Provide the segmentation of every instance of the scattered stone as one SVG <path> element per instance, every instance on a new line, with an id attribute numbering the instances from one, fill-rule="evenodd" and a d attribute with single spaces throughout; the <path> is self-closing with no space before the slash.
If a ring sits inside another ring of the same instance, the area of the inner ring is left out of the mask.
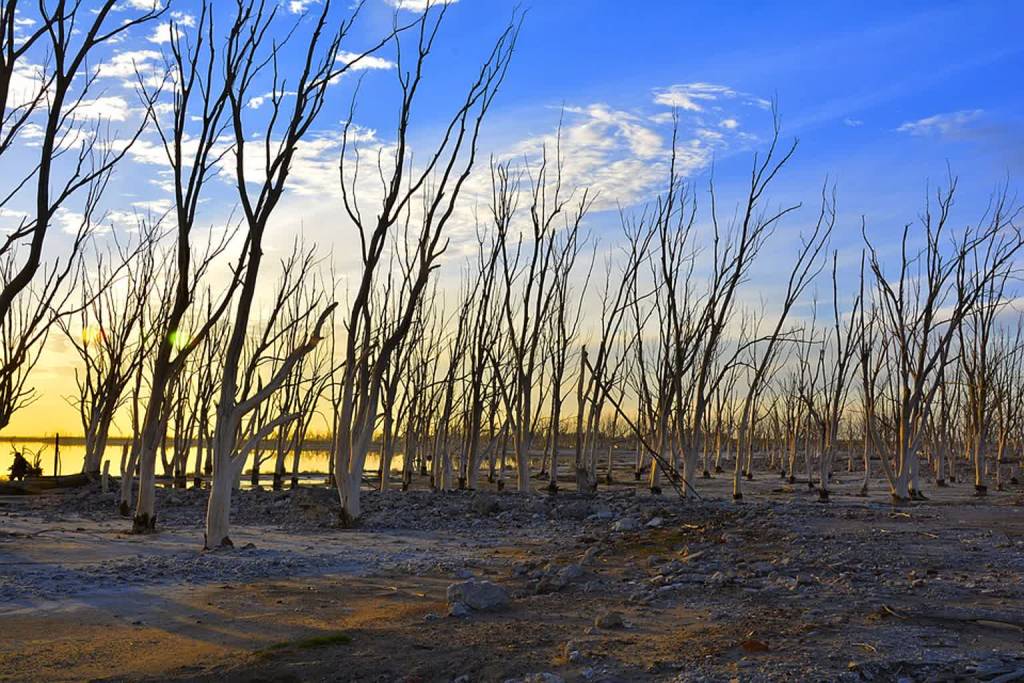
<path id="1" fill-rule="evenodd" d="M 474 610 L 486 610 L 493 609 L 507 605 L 509 601 L 509 596 L 507 591 L 497 584 L 488 581 L 472 579 L 459 583 L 451 584 L 447 590 L 447 600 L 450 605 L 461 603 Z"/>
<path id="2" fill-rule="evenodd" d="M 549 672 L 543 672 L 541 673 L 530 673 L 517 678 L 507 679 L 504 683 L 564 683 L 564 679 L 559 675 Z"/>
<path id="3" fill-rule="evenodd" d="M 639 522 L 634 518 L 630 517 L 626 517 L 620 519 L 613 523 L 612 528 L 613 531 L 621 532 L 636 531 L 639 527 Z"/>
<path id="4" fill-rule="evenodd" d="M 587 518 L 591 513 L 591 505 L 586 501 L 574 501 L 557 508 L 555 517 L 563 519 L 576 520 L 582 520 Z"/>
<path id="5" fill-rule="evenodd" d="M 449 605 L 448 615 L 451 617 L 460 618 L 468 617 L 471 613 L 471 610 L 469 606 L 462 602 L 454 602 Z"/>
<path id="6" fill-rule="evenodd" d="M 477 495 L 472 504 L 472 508 L 475 513 L 482 516 L 494 515 L 501 512 L 501 507 L 497 500 L 493 497 L 488 495 Z"/>
<path id="7" fill-rule="evenodd" d="M 765 641 L 754 639 L 746 639 L 740 643 L 740 646 L 743 651 L 750 653 L 761 653 L 771 651 L 769 646 Z"/>
<path id="8" fill-rule="evenodd" d="M 625 621 L 623 616 L 620 612 L 609 612 L 603 613 L 597 616 L 594 623 L 596 627 L 607 630 L 622 628 L 625 626 Z"/>

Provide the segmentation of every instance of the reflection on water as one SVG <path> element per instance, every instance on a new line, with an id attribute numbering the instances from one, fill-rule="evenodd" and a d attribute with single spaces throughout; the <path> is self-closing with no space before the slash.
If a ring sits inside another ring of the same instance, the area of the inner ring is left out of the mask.
<path id="1" fill-rule="evenodd" d="M 55 470 L 55 450 L 53 441 L 0 441 L 0 477 L 7 478 L 13 459 L 13 449 L 21 450 L 30 463 L 38 453 L 44 475 L 63 474 L 74 474 L 82 471 L 85 453 L 84 445 L 61 443 L 59 451 L 59 472 Z M 311 449 L 300 454 L 299 473 L 326 475 L 329 466 L 328 451 Z M 120 475 L 122 444 L 115 444 L 107 447 L 104 454 L 104 460 L 110 460 L 110 475 Z M 265 450 L 261 457 L 260 471 L 262 476 L 272 475 L 277 453 Z M 372 452 L 367 456 L 364 472 L 377 472 L 379 468 L 379 453 Z M 243 478 L 246 484 L 256 455 L 254 452 L 247 461 Z M 396 454 L 392 460 L 392 471 L 400 471 L 402 467 L 402 454 Z M 285 459 L 286 478 L 291 475 L 293 455 L 289 452 Z M 188 458 L 188 475 L 195 471 L 195 453 L 191 452 Z M 158 476 L 164 474 L 162 463 L 158 454 L 157 469 Z M 173 449 L 168 448 L 168 459 L 172 455 Z"/>

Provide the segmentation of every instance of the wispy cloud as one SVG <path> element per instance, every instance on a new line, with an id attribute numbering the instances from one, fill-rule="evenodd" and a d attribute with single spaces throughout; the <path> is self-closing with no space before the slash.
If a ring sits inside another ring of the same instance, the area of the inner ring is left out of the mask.
<path id="1" fill-rule="evenodd" d="M 739 92 L 728 86 L 702 82 L 684 84 L 678 84 L 654 90 L 654 100 L 656 104 L 667 106 L 690 112 L 702 112 L 717 101 L 724 99 L 740 100 L 763 107 L 771 105 L 768 100 Z"/>
<path id="2" fill-rule="evenodd" d="M 980 109 L 976 109 L 937 114 L 916 120 L 903 123 L 895 130 L 915 136 L 934 136 L 953 139 L 963 137 L 967 131 L 977 124 L 984 112 Z"/>

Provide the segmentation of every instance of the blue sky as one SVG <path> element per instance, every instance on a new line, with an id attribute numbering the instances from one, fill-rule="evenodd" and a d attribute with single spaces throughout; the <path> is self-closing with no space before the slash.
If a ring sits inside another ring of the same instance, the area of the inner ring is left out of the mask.
<path id="1" fill-rule="evenodd" d="M 1016 188 L 1024 169 L 1023 2 L 713 2 L 590 0 L 459 0 L 450 6 L 413 119 L 413 149 L 427 150 L 516 7 L 527 11 L 511 70 L 486 124 L 477 179 L 467 187 L 462 209 L 449 229 L 454 244 L 442 276 L 457 282 L 460 258 L 471 245 L 473 208 L 487 202 L 486 157 L 536 160 L 542 145 L 552 143 L 560 117 L 568 183 L 601 193 L 588 226 L 604 244 L 614 245 L 618 234 L 617 206 L 638 207 L 658 193 L 664 181 L 673 110 L 679 112 L 681 158 L 702 202 L 711 168 L 725 200 L 736 199 L 749 172 L 752 154 L 764 148 L 771 122 L 768 100 L 777 99 L 785 138 L 800 138 L 798 153 L 772 190 L 771 204 L 804 203 L 804 209 L 787 219 L 753 274 L 752 296 L 770 297 L 799 231 L 815 219 L 820 188 L 826 178 L 837 185 L 840 214 L 834 242 L 851 265 L 859 261 L 861 216 L 880 248 L 894 247 L 902 226 L 918 217 L 928 188 L 944 181 L 948 165 L 961 179 L 957 224 L 977 221 L 994 186 L 1007 181 Z M 357 76 L 363 80 L 355 119 L 370 146 L 386 146 L 393 138 L 396 88 L 393 51 L 386 47 L 371 64 L 332 87 L 327 105 L 294 167 L 291 186 L 268 236 L 268 253 L 285 252 L 298 232 L 336 258 L 342 271 L 353 266 L 355 231 L 341 217 L 337 186 L 338 140 Z M 152 25 L 136 31 L 107 51 L 90 113 L 117 137 L 127 134 L 141 118 L 127 66 L 155 67 L 166 30 Z M 169 196 L 153 134 L 147 132 L 112 180 L 106 199 L 108 223 L 130 223 L 132 210 L 168 209 Z M 391 25 L 395 0 L 368 0 L 344 51 L 360 51 L 376 41 Z M 236 202 L 228 177 L 212 185 L 199 223 L 222 226 Z M 301 17 L 297 10 L 317 11 L 317 0 L 281 0 L 282 28 Z M 170 9 L 185 25 L 198 9 L 196 0 L 171 0 Z M 249 128 L 257 135 L 266 107 L 253 100 Z M 345 0 L 332 7 L 339 17 L 347 12 Z M 286 50 L 284 70 L 299 52 Z M 61 218 L 73 223 L 75 202 Z M 0 221 L 17 220 L 11 206 Z M 30 158 L 33 140 L 25 139 L 25 155 Z M 123 0 L 139 7 L 155 0 Z M 51 366 L 56 380 L 67 370 Z"/>
<path id="2" fill-rule="evenodd" d="M 603 208 L 640 203 L 658 191 L 669 138 L 668 114 L 679 107 L 681 144 L 688 150 L 689 176 L 703 180 L 713 164 L 723 192 L 744 178 L 753 151 L 763 148 L 771 121 L 764 102 L 777 98 L 785 137 L 799 137 L 799 153 L 775 189 L 779 201 L 813 201 L 824 177 L 838 184 L 841 214 L 846 222 L 865 214 L 870 225 L 899 225 L 917 215 L 927 183 L 944 180 L 947 163 L 962 179 L 962 207 L 979 208 L 996 182 L 1019 176 L 1024 164 L 1024 94 L 1019 86 L 1024 54 L 1018 31 L 1024 23 L 1024 4 L 1008 2 L 784 3 L 581 0 L 463 0 L 453 3 L 431 61 L 414 120 L 414 141 L 426 148 L 489 48 L 517 6 L 527 13 L 511 72 L 487 124 L 483 152 L 503 157 L 529 155 L 553 135 L 562 107 L 572 183 L 600 190 Z M 296 168 L 293 205 L 281 238 L 301 227 L 315 241 L 336 241 L 345 231 L 320 224 L 337 209 L 331 198 L 337 150 L 325 143 L 309 162 L 318 168 Z M 394 69 L 361 69 L 362 89 L 355 120 L 384 145 L 393 137 L 395 85 Z M 110 205 L 166 206 L 166 187 L 140 185 L 139 178 L 158 174 L 158 158 L 145 134 L 140 148 L 113 179 Z M 397 0 L 368 0 L 344 50 L 360 51 L 387 31 Z M 118 134 L 131 130 L 135 100 L 128 77 L 101 78 L 97 95 L 112 101 L 119 116 L 107 122 Z M 161 31 L 150 25 L 130 35 L 105 55 L 154 65 Z M 325 139 L 336 138 L 350 99 L 354 74 L 335 87 L 313 132 Z M 212 190 L 208 221 L 216 223 L 234 202 L 229 183 Z M 282 0 L 282 29 L 300 16 L 289 11 L 317 9 L 317 0 Z M 170 9 L 186 21 L 198 12 L 196 0 L 170 0 Z M 255 105 L 250 127 L 258 133 L 260 113 Z M 382 67 L 394 56 L 387 47 L 380 54 Z M 335 3 L 335 16 L 345 15 L 347 2 Z M 155 0 L 124 0 L 138 6 Z"/>

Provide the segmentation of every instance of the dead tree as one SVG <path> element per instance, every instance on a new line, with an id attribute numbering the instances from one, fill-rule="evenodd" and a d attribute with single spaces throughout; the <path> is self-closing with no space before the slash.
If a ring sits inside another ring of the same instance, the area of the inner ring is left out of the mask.
<path id="1" fill-rule="evenodd" d="M 263 319 L 248 327 L 249 334 L 239 352 L 235 374 L 225 378 L 224 373 L 231 370 L 231 355 L 226 356 L 222 372 L 212 447 L 213 477 L 206 526 L 206 548 L 231 544 L 228 534 L 231 491 L 236 488 L 246 463 L 252 455 L 254 484 L 258 484 L 259 465 L 266 439 L 303 417 L 297 406 L 289 406 L 292 412 L 278 412 L 274 397 L 280 392 L 289 390 L 289 383 L 301 382 L 295 371 L 323 338 L 325 325 L 334 306 L 324 304 L 325 295 L 310 276 L 315 264 L 312 250 L 305 251 L 297 244 L 288 258 L 281 260 L 281 275 L 274 298 Z M 224 390 L 225 383 L 231 384 L 235 389 L 226 398 Z M 237 331 L 237 320 L 231 328 L 232 335 Z"/>
<path id="2" fill-rule="evenodd" d="M 126 398 L 125 389 L 137 373 L 148 353 L 151 339 L 143 330 L 151 295 L 158 290 L 160 268 L 156 242 L 159 238 L 158 226 L 142 225 L 140 230 L 138 244 L 116 244 L 105 253 L 98 251 L 88 270 L 80 270 L 76 288 L 81 302 L 75 315 L 58 317 L 57 323 L 82 363 L 74 372 L 78 393 L 73 402 L 79 410 L 85 437 L 83 472 L 98 474 L 112 424 Z"/>
<path id="3" fill-rule="evenodd" d="M 1009 206 L 1006 194 L 1001 194 L 983 223 L 955 233 L 948 226 L 956 190 L 956 179 L 951 177 L 948 188 L 937 192 L 934 214 L 930 199 L 921 218 L 920 233 L 924 243 L 915 248 L 909 223 L 903 230 L 900 257 L 894 276 L 890 277 L 865 233 L 881 323 L 893 341 L 893 378 L 898 398 L 895 408 L 895 473 L 892 495 L 897 502 L 921 496 L 918 455 L 933 400 L 944 377 L 940 370 L 953 360 L 953 347 L 961 326 L 976 307 L 987 303 L 986 295 L 1013 265 L 1013 258 L 1024 242 L 1014 223 L 1018 210 Z M 884 453 L 885 447 L 875 422 L 869 419 L 868 428 L 875 450 Z"/>
<path id="4" fill-rule="evenodd" d="M 529 184 L 529 230 L 515 234 L 516 195 L 520 192 L 520 174 L 510 172 L 509 165 L 499 166 L 492 174 L 496 207 L 492 208 L 494 215 L 502 285 L 503 331 L 508 337 L 510 349 L 509 365 L 514 381 L 510 383 L 506 408 L 512 421 L 517 473 L 517 487 L 520 492 L 530 493 L 530 452 L 533 442 L 534 393 L 538 370 L 542 367 L 540 354 L 543 329 L 547 327 L 555 292 L 554 275 L 556 268 L 556 223 L 571 206 L 576 194 L 563 188 L 563 162 L 560 145 L 556 145 L 555 158 L 551 161 L 545 144 L 537 170 L 532 170 L 528 162 L 523 173 Z M 584 192 L 570 222 L 577 229 L 590 205 Z"/>
<path id="5" fill-rule="evenodd" d="M 570 386 L 573 381 L 565 376 L 580 332 L 583 306 L 594 263 L 593 258 L 576 291 L 572 284 L 574 271 L 583 243 L 580 233 L 580 225 L 588 207 L 584 203 L 571 224 L 567 224 L 562 238 L 563 243 L 557 247 L 558 257 L 555 264 L 551 310 L 546 335 L 548 349 L 546 353 L 551 390 L 550 395 L 548 448 L 550 455 L 550 465 L 548 491 L 554 494 L 558 489 L 560 436 L 562 417 L 562 410 L 566 396 L 563 387 L 568 378 Z"/>
<path id="6" fill-rule="evenodd" d="M 269 222 L 283 195 L 297 148 L 322 110 L 330 83 L 350 67 L 351 62 L 338 69 L 336 65 L 340 47 L 358 15 L 359 5 L 350 19 L 340 21 L 334 29 L 329 0 L 324 2 L 303 47 L 295 74 L 281 73 L 279 56 L 299 36 L 292 31 L 288 40 L 265 49 L 265 37 L 276 23 L 277 6 L 269 10 L 261 0 L 255 7 L 239 2 L 239 30 L 231 33 L 225 53 L 228 64 L 239 64 L 230 87 L 227 106 L 233 134 L 234 174 L 243 217 L 244 242 L 240 262 L 242 266 L 224 359 L 213 443 L 213 482 L 207 516 L 205 545 L 212 548 L 230 542 L 227 536 L 231 489 L 245 462 L 245 453 L 276 429 L 294 420 L 296 415 L 280 415 L 263 426 L 240 447 L 237 441 L 243 419 L 280 388 L 302 358 L 317 347 L 334 304 L 326 305 L 318 315 L 311 309 L 306 313 L 316 320 L 304 342 L 291 351 L 262 386 L 255 391 L 241 383 L 243 353 L 254 305 L 263 254 L 263 239 Z M 270 68 L 270 118 L 257 155 L 263 162 L 257 172 L 247 166 L 249 103 L 255 83 L 269 64 Z M 285 79 L 291 84 L 286 94 Z"/>
<path id="7" fill-rule="evenodd" d="M 360 237 L 362 272 L 352 300 L 346 326 L 347 336 L 340 411 L 336 429 L 337 447 L 335 468 L 344 519 L 355 520 L 360 516 L 359 490 L 365 461 L 372 440 L 385 370 L 410 329 L 420 299 L 447 243 L 442 236 L 474 163 L 481 126 L 507 71 L 518 33 L 516 24 L 507 26 L 445 129 L 441 140 L 420 168 L 413 168 L 409 146 L 410 125 L 413 106 L 422 83 L 427 58 L 431 52 L 448 6 L 442 5 L 424 10 L 410 32 L 416 36 L 412 66 L 405 57 L 401 36 L 396 36 L 397 69 L 401 99 L 390 171 L 386 173 L 381 156 L 378 170 L 384 187 L 379 212 L 372 222 L 364 218 L 358 197 L 359 155 L 350 151 L 351 115 L 346 125 L 341 158 L 342 197 L 348 217 L 356 227 Z M 402 276 L 400 313 L 385 337 L 374 331 L 371 294 L 381 276 L 379 268 L 392 227 L 410 212 L 415 197 L 422 199 L 422 216 L 415 217 L 420 228 L 411 251 L 416 259 Z"/>
<path id="8" fill-rule="evenodd" d="M 987 491 L 986 452 L 990 444 L 995 403 L 994 388 L 997 373 L 1001 360 L 998 356 L 1003 350 L 997 342 L 996 320 L 999 314 L 1008 304 L 1004 297 L 1011 270 L 1007 268 L 994 274 L 993 278 L 977 283 L 981 290 L 975 304 L 964 318 L 958 329 L 959 355 L 959 368 L 964 380 L 966 419 L 966 435 L 969 458 L 973 467 L 975 490 L 978 495 L 984 495 Z M 984 256 L 975 254 L 976 261 Z"/>
<path id="9" fill-rule="evenodd" d="M 834 193 L 830 198 L 828 191 L 823 191 L 821 206 L 814 228 L 802 236 L 786 286 L 775 325 L 764 337 L 755 329 L 753 333 L 755 338 L 749 342 L 754 356 L 747 388 L 747 395 L 740 413 L 737 440 L 737 451 L 733 481 L 733 500 L 742 499 L 741 487 L 742 452 L 752 447 L 751 425 L 755 417 L 755 407 L 776 357 L 779 344 L 786 341 L 785 327 L 792 308 L 824 266 L 820 257 L 829 241 L 835 222 L 836 213 Z"/>
<path id="10" fill-rule="evenodd" d="M 4 358 L 0 368 L 0 429 L 8 424 L 12 414 L 31 400 L 31 389 L 25 382 L 60 304 L 69 296 L 64 288 L 74 278 L 72 274 L 110 175 L 142 131 L 141 125 L 116 145 L 106 139 L 103 122 L 87 123 L 88 98 L 96 89 L 97 72 L 92 69 L 97 54 L 130 30 L 157 19 L 165 11 L 158 8 L 121 14 L 115 0 L 105 0 L 93 8 L 61 0 L 51 7 L 39 2 L 34 24 L 23 26 L 17 0 L 5 0 L 0 6 L 0 160 L 5 172 L 0 187 L 0 208 L 15 216 L 16 224 L 0 239 L 0 335 L 3 339 Z M 63 259 L 52 259 L 47 238 L 55 219 L 81 198 L 81 219 L 76 235 L 62 251 Z M 37 156 L 26 164 L 13 159 L 15 153 L 25 160 L 31 155 L 17 145 L 30 130 Z"/>
<path id="11" fill-rule="evenodd" d="M 763 211 L 766 190 L 795 152 L 796 144 L 779 151 L 779 121 L 775 116 L 773 136 L 766 152 L 755 156 L 746 197 L 727 232 L 720 223 L 714 181 L 709 182 L 711 228 L 712 232 L 710 277 L 686 325 L 676 325 L 676 334 L 686 336 L 674 341 L 670 381 L 682 385 L 675 392 L 680 398 L 673 403 L 675 431 L 682 437 L 684 491 L 694 491 L 700 457 L 705 447 L 704 430 L 708 411 L 718 389 L 732 369 L 732 363 L 718 363 L 724 345 L 726 330 L 735 312 L 738 288 L 746 280 L 752 264 L 779 221 L 798 207 L 790 206 L 773 211 Z"/>
<path id="12" fill-rule="evenodd" d="M 171 388 L 177 384 L 188 358 L 203 342 L 227 308 L 240 280 L 233 276 L 215 304 L 205 311 L 208 318 L 189 330 L 183 325 L 205 274 L 224 251 L 231 236 L 230 230 L 219 240 L 211 238 L 196 254 L 193 242 L 206 185 L 231 148 L 221 139 L 227 126 L 227 106 L 238 79 L 255 66 L 251 65 L 255 48 L 244 39 L 254 13 L 254 4 L 239 1 L 227 31 L 220 32 L 215 26 L 212 5 L 204 0 L 194 34 L 174 19 L 169 24 L 170 39 L 167 60 L 166 94 L 159 92 L 150 95 L 149 117 L 162 144 L 174 186 L 173 230 L 175 235 L 173 288 L 167 292 L 167 315 L 161 322 L 158 345 L 149 373 L 150 389 L 132 457 L 139 463 L 139 495 L 132 529 L 140 533 L 155 529 L 155 471 L 157 452 L 164 438 L 160 428 Z M 170 99 L 170 122 L 156 105 L 160 94 Z M 139 77 L 140 87 L 148 92 L 145 78 Z"/>

